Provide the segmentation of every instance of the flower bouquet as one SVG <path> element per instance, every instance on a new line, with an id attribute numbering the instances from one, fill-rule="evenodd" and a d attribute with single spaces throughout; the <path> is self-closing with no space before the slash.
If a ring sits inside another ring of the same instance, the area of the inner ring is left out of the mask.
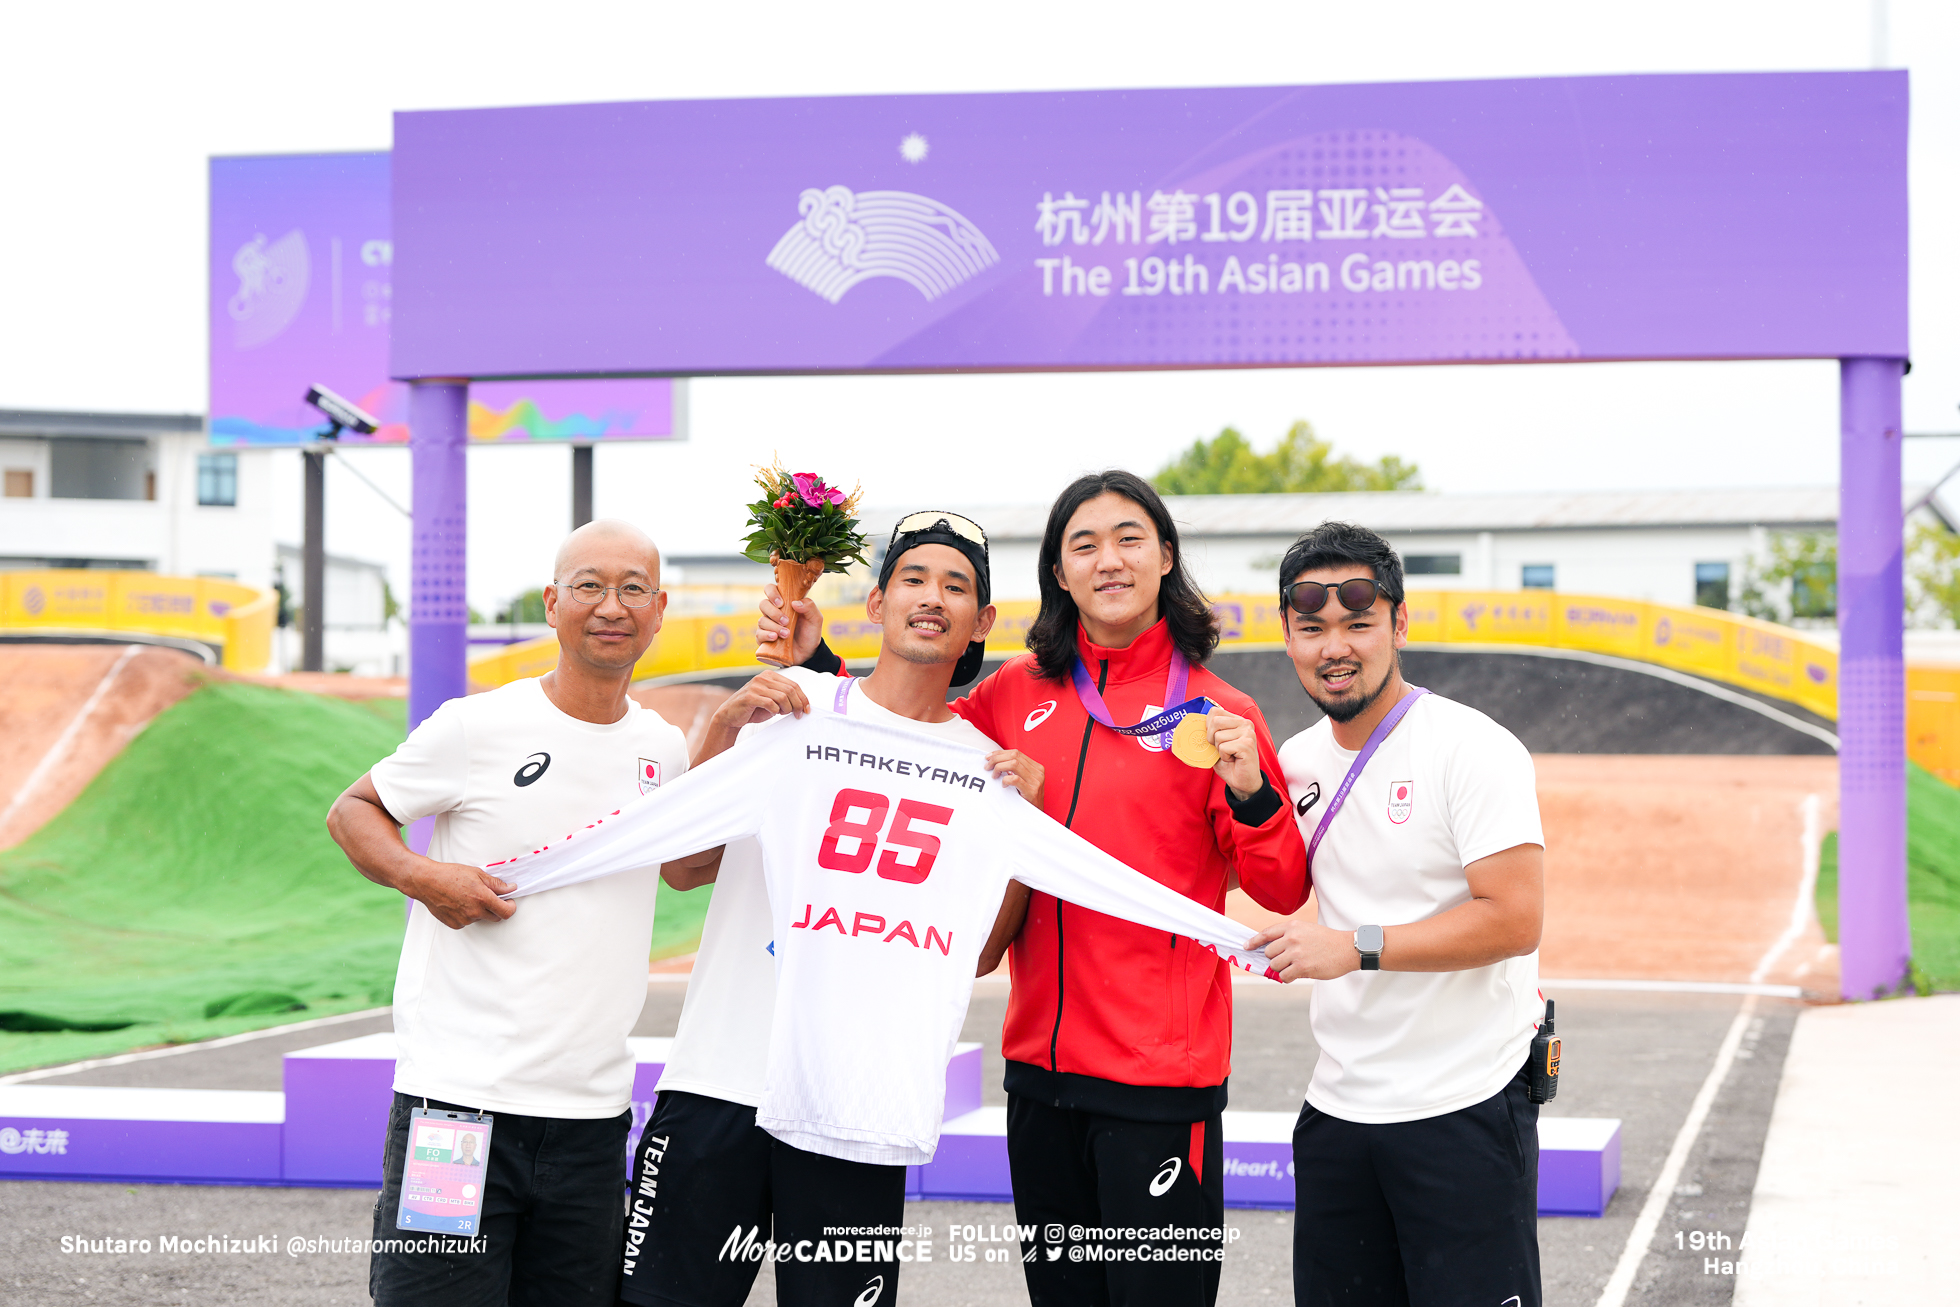
<path id="1" fill-rule="evenodd" d="M 863 565 L 866 543 L 854 515 L 862 490 L 845 494 L 811 473 L 787 473 L 779 463 L 758 470 L 756 481 L 764 496 L 750 505 L 749 525 L 755 528 L 747 538 L 744 554 L 752 561 L 773 564 L 789 630 L 785 639 L 758 647 L 757 660 L 782 667 L 789 664 L 794 643 L 796 615 L 790 604 L 807 596 L 816 579 L 827 571 L 844 573 L 852 563 Z"/>

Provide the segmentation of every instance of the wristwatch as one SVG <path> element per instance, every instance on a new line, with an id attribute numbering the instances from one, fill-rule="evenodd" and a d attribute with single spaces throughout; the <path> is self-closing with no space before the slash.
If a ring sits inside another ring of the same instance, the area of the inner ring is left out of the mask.
<path id="1" fill-rule="evenodd" d="M 1354 934 L 1354 945 L 1360 956 L 1360 969 L 1373 971 L 1380 970 L 1380 955 L 1384 946 L 1384 932 L 1380 925 L 1366 925 L 1357 929 Z"/>

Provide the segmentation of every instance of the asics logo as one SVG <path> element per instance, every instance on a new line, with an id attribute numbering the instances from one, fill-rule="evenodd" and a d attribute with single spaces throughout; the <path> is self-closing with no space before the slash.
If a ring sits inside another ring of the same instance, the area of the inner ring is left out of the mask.
<path id="1" fill-rule="evenodd" d="M 870 1307 L 878 1301 L 884 1288 L 884 1276 L 874 1277 L 854 1301 L 853 1307 Z"/>
<path id="2" fill-rule="evenodd" d="M 1311 782 L 1306 792 L 1297 800 L 1295 805 L 1297 814 L 1302 817 L 1313 807 L 1317 804 L 1321 796 L 1321 791 L 1318 782 Z"/>
<path id="3" fill-rule="evenodd" d="M 538 780 L 550 766 L 551 758 L 548 753 L 540 752 L 529 756 L 524 764 L 514 775 L 514 784 L 519 787 L 526 787 Z"/>
<path id="4" fill-rule="evenodd" d="M 1024 731 L 1032 731 L 1044 722 L 1055 710 L 1057 706 L 1057 701 L 1052 699 L 1037 706 L 1027 717 L 1024 722 Z"/>
<path id="5" fill-rule="evenodd" d="M 1161 1196 L 1170 1189 L 1180 1175 L 1182 1163 L 1181 1158 L 1174 1156 L 1166 1160 L 1159 1172 L 1154 1176 L 1149 1185 L 1149 1192 L 1152 1197 Z"/>

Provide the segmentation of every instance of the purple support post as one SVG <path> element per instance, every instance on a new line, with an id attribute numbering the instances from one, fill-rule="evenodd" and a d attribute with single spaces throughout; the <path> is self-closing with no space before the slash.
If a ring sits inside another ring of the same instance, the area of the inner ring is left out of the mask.
<path id="1" fill-rule="evenodd" d="M 1838 540 L 1840 807 L 1838 900 L 1842 995 L 1849 1000 L 1865 1000 L 1895 991 L 1907 975 L 1911 952 L 1906 893 L 1906 820 L 1903 545 L 1901 466 L 1901 359 L 1848 358 L 1841 360 L 1841 501 Z"/>
<path id="2" fill-rule="evenodd" d="M 412 465 L 412 536 L 408 723 L 411 730 L 447 700 L 465 694 L 468 609 L 466 599 L 467 503 L 467 380 L 437 379 L 415 382 L 411 388 L 409 418 Z"/>

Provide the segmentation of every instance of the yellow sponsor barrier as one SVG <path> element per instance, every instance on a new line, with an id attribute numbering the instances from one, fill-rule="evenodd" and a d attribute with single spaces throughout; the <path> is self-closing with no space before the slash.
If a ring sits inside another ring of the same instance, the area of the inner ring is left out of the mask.
<path id="1" fill-rule="evenodd" d="M 1832 721 L 1837 716 L 1838 660 L 1836 652 L 1798 630 L 1717 610 L 1548 591 L 1420 591 L 1409 593 L 1410 640 L 1418 643 L 1505 644 L 1580 650 L 1651 663 L 1788 702 Z M 671 618 L 635 671 L 638 679 L 725 670 L 735 673 L 756 670 L 752 617 Z M 1960 784 L 1960 666 L 1913 665 L 1907 669 L 1907 745 L 1910 758 L 1952 783 Z M 1223 645 L 1280 643 L 1284 637 L 1277 595 L 1230 594 L 1215 600 Z M 548 637 L 477 658 L 470 666 L 470 680 L 485 688 L 549 670 L 556 662 L 556 642 Z M 825 618 L 825 638 L 833 650 L 849 660 L 876 656 L 881 632 L 860 613 Z M 1032 601 L 1004 601 L 987 643 L 990 654 L 1020 653 L 1039 605 Z M 86 596 L 69 596 L 64 603 L 86 603 Z"/>
<path id="2" fill-rule="evenodd" d="M 168 576 L 133 570 L 44 570 L 0 572 L 0 629 L 113 635 L 123 631 L 196 640 L 221 647 L 224 667 L 240 672 L 260 672 L 269 662 L 277 607 L 276 594 L 217 578 Z"/>

